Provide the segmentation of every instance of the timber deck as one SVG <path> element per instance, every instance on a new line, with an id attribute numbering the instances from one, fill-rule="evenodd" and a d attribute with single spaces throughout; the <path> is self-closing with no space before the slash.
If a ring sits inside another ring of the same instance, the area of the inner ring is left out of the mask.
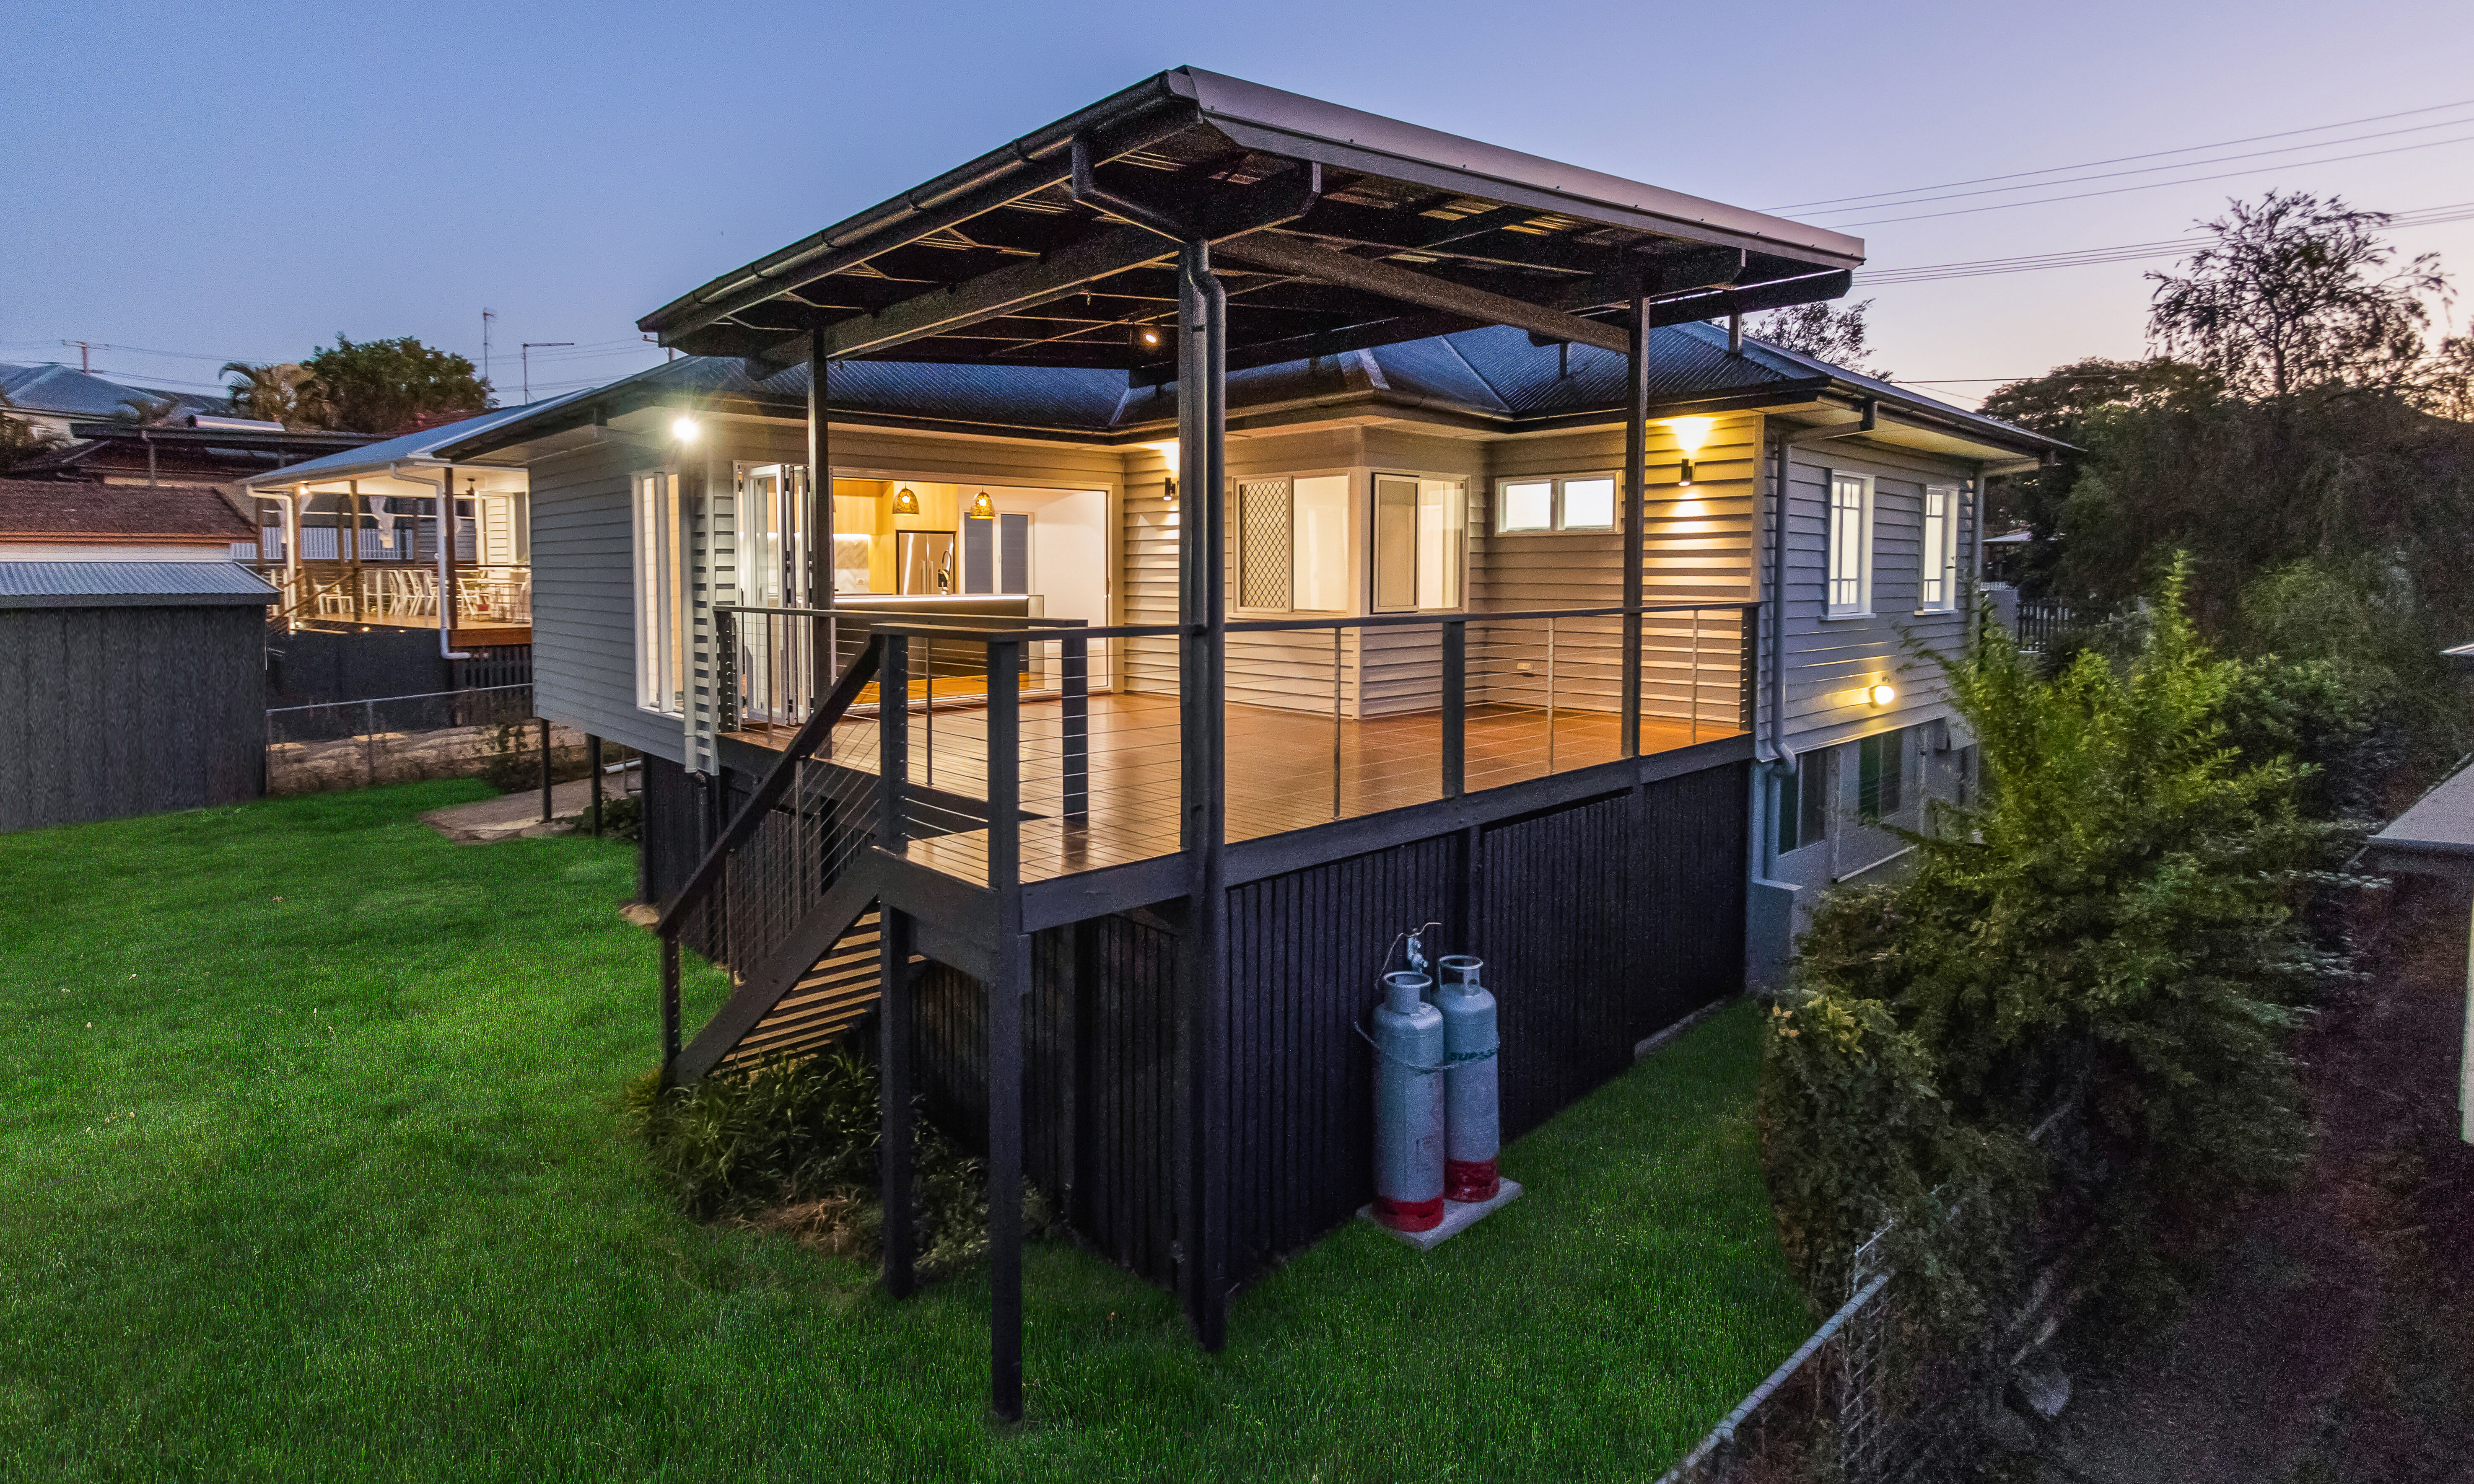
<path id="1" fill-rule="evenodd" d="M 1181 768 L 1176 696 L 1104 693 L 1088 697 L 1088 818 L 1080 823 L 1064 819 L 1063 702 L 1027 697 L 1020 708 L 1023 880 L 1047 880 L 1177 853 Z M 1225 708 L 1226 838 L 1232 842 L 1257 839 L 1441 800 L 1442 717 L 1438 711 L 1340 720 L 1327 713 L 1230 703 Z M 908 727 L 914 833 L 904 852 L 910 861 L 975 884 L 986 881 L 987 712 L 983 704 L 947 705 L 941 680 L 936 708 L 914 707 Z M 1464 792 L 1496 788 L 1619 760 L 1619 722 L 1613 712 L 1561 710 L 1550 725 L 1544 708 L 1472 705 L 1465 736 Z M 1646 755 L 1742 734 L 1734 724 L 1644 717 L 1639 747 Z M 836 728 L 832 760 L 873 775 L 877 770 L 879 720 L 856 715 Z M 791 731 L 756 729 L 727 734 L 744 743 L 778 751 Z M 971 802 L 982 804 L 977 822 L 965 815 Z"/>

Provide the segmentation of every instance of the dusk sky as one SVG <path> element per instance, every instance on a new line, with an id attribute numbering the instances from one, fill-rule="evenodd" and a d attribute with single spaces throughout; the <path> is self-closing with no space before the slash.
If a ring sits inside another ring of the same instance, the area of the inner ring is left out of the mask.
<path id="1" fill-rule="evenodd" d="M 2336 191 L 2365 207 L 2444 219 L 2396 232 L 2400 249 L 2439 251 L 2474 301 L 2474 10 L 2462 0 L 2366 0 L 2363 3 L 1773 6 L 896 5 L 36 6 L 0 5 L 0 74 L 14 107 L 0 176 L 0 362 L 78 361 L 64 338 L 101 343 L 96 370 L 162 387 L 206 388 L 224 359 L 296 360 L 331 338 L 409 335 L 481 358 L 481 309 L 495 309 L 493 375 L 505 402 L 518 399 L 521 341 L 579 343 L 533 356 L 533 395 L 615 378 L 660 357 L 638 341 L 633 320 L 707 279 L 1163 68 L 1188 63 L 1578 164 L 1855 232 L 1879 272 L 2171 241 L 2234 196 L 2278 187 Z M 1959 399 L 2084 354 L 2137 355 L 2155 257 L 2099 265 L 1866 285 L 1881 364 Z"/>

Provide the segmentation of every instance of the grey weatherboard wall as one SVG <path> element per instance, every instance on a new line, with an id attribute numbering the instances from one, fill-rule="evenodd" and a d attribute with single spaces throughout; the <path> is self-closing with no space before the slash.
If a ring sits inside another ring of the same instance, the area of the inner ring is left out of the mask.
<path id="1" fill-rule="evenodd" d="M 264 610 L 256 605 L 155 603 L 21 607 L 0 595 L 0 755 L 10 759 L 13 784 L 0 790 L 0 832 L 234 802 L 261 797 L 264 790 Z"/>

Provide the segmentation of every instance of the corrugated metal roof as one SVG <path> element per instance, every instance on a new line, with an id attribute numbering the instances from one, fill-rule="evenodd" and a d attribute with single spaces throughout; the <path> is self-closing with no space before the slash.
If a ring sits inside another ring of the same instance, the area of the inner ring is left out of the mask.
<path id="1" fill-rule="evenodd" d="M 0 608 L 59 607 L 260 605 L 276 601 L 277 591 L 248 569 L 227 562 L 0 562 Z"/>
<path id="2" fill-rule="evenodd" d="M 434 459 L 440 446 L 486 432 L 500 425 L 530 415 L 554 409 L 599 389 L 590 390 L 510 408 L 498 409 L 452 423 L 444 424 L 297 464 L 242 482 L 251 488 L 354 477 L 383 471 L 390 463 Z"/>

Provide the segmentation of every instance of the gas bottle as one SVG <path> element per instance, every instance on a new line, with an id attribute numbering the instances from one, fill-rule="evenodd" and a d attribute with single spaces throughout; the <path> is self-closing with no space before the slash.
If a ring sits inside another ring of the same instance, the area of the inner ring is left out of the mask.
<path id="1" fill-rule="evenodd" d="M 1432 1000 L 1442 1018 L 1446 1109 L 1445 1196 L 1453 1202 L 1475 1203 L 1492 1199 L 1498 1193 L 1499 1097 L 1497 1012 L 1495 999 L 1480 983 L 1481 960 L 1464 954 L 1441 958 L 1443 980 Z"/>
<path id="2" fill-rule="evenodd" d="M 1396 971 L 1384 974 L 1385 1000 L 1372 1013 L 1376 1077 L 1374 1154 L 1376 1194 L 1371 1208 L 1377 1220 L 1395 1230 L 1415 1232 L 1431 1230 L 1442 1222 L 1445 1150 L 1443 1062 L 1444 1017 L 1422 997 L 1433 982 L 1423 972 Z"/>

